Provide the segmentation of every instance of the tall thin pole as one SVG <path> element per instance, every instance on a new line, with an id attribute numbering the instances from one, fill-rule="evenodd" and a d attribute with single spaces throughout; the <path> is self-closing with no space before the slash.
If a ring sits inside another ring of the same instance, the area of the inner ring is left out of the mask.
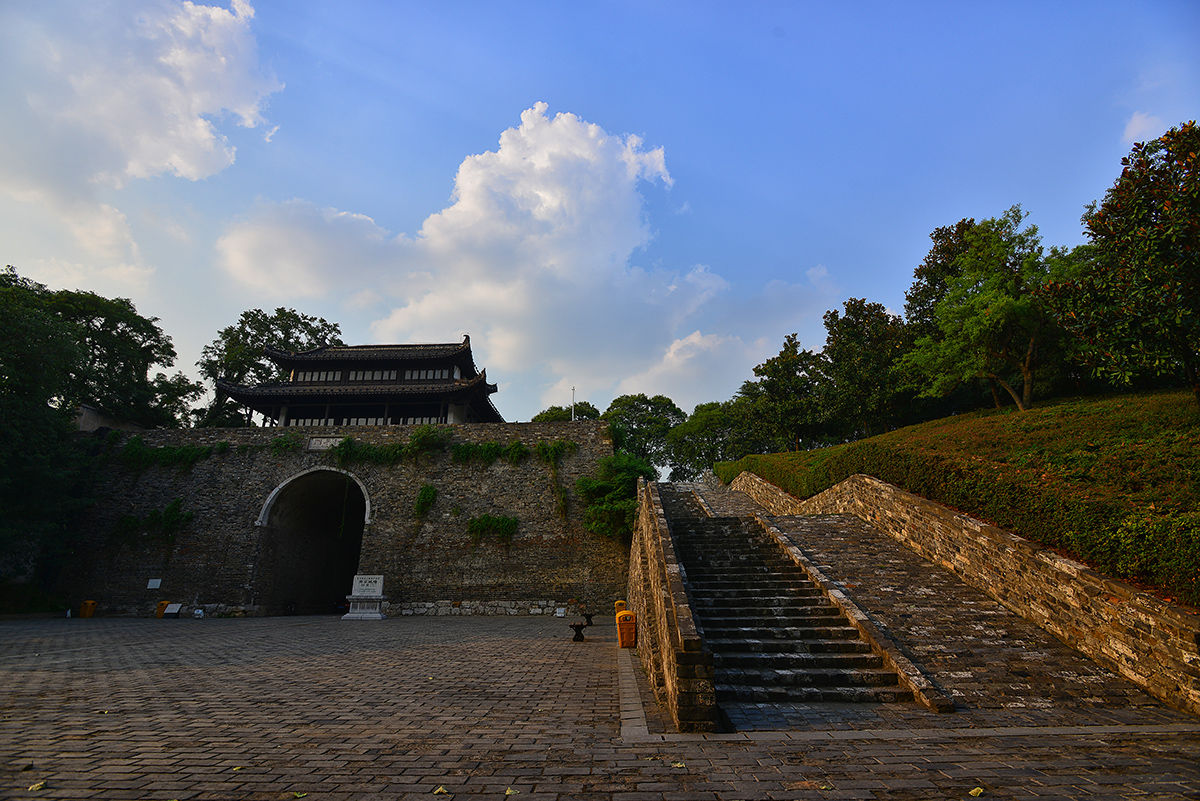
<path id="1" fill-rule="evenodd" d="M 575 386 L 572 386 L 571 418 L 572 422 L 575 420 Z"/>

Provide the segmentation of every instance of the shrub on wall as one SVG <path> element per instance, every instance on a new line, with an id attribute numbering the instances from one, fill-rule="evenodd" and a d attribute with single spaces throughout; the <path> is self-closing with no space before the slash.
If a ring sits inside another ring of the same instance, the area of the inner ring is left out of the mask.
<path id="1" fill-rule="evenodd" d="M 506 516 L 493 516 L 489 514 L 484 514 L 468 520 L 468 532 L 474 544 L 478 544 L 490 537 L 494 537 L 500 544 L 506 546 L 511 544 L 519 525 L 517 518 Z"/>
<path id="2" fill-rule="evenodd" d="M 579 447 L 575 442 L 568 440 L 555 440 L 550 442 L 540 440 L 535 446 L 534 451 L 542 462 L 548 465 L 550 471 L 551 489 L 555 499 L 556 510 L 561 518 L 566 519 L 568 510 L 568 497 L 566 489 L 562 486 L 558 472 L 561 461 L 564 457 L 575 453 Z"/>
<path id="3" fill-rule="evenodd" d="M 407 443 L 394 443 L 383 445 L 362 442 L 351 437 L 346 437 L 328 451 L 337 466 L 345 466 L 353 462 L 364 462 L 376 464 L 393 465 L 405 459 L 417 459 L 422 456 L 444 450 L 450 441 L 450 434 L 447 430 L 431 425 L 424 425 L 414 429 Z"/>
<path id="4" fill-rule="evenodd" d="M 489 466 L 501 458 L 513 465 L 518 465 L 528 457 L 530 451 L 521 441 L 512 441 L 506 445 L 496 442 L 472 443 L 468 442 L 458 443 L 452 447 L 451 452 L 452 461 L 459 463 L 478 463 L 485 467 Z"/>
<path id="5" fill-rule="evenodd" d="M 414 504 L 414 515 L 419 518 L 426 516 L 425 515 L 433 505 L 437 496 L 437 491 L 435 487 L 427 484 L 421 487 Z"/>
<path id="6" fill-rule="evenodd" d="M 215 446 L 182 445 L 154 447 L 148 446 L 140 436 L 132 435 L 118 453 L 118 458 L 129 468 L 138 471 L 144 470 L 151 466 L 172 466 L 188 469 L 192 468 L 197 462 L 210 456 L 216 451 Z M 229 447 L 227 442 L 220 452 L 224 452 Z"/>
<path id="7" fill-rule="evenodd" d="M 596 475 L 592 477 L 583 476 L 576 481 L 576 490 L 584 504 L 583 519 L 585 527 L 595 533 L 625 541 L 630 539 L 637 513 L 636 480 L 640 476 L 653 481 L 656 477 L 656 471 L 650 464 L 626 452 L 619 452 L 601 460 Z"/>
<path id="8" fill-rule="evenodd" d="M 174 498 L 163 510 L 153 510 L 143 517 L 132 515 L 125 515 L 119 518 L 114 528 L 114 538 L 121 542 L 132 543 L 142 538 L 163 543 L 171 543 L 180 529 L 194 518 L 194 512 L 183 510 L 181 498 Z"/>

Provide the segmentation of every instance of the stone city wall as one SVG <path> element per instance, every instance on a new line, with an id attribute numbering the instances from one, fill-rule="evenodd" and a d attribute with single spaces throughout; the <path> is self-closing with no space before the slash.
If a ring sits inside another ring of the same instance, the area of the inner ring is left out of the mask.
<path id="1" fill-rule="evenodd" d="M 675 553 L 656 483 L 648 483 L 638 479 L 639 504 L 629 563 L 628 604 L 637 617 L 637 651 L 657 698 L 669 711 L 679 731 L 716 731 L 718 710 L 715 697 L 712 654 L 703 648 L 702 639 L 697 632 L 684 587 L 679 562 Z"/>
<path id="2" fill-rule="evenodd" d="M 529 614 L 607 610 L 626 586 L 627 555 L 623 544 L 585 531 L 574 486 L 577 477 L 594 473 L 601 458 L 613 454 L 606 423 L 584 421 L 567 423 L 446 425 L 454 443 L 521 442 L 532 451 L 539 442 L 570 441 L 578 448 L 561 459 L 556 483 L 568 493 L 566 519 L 558 513 L 553 471 L 533 452 L 516 465 L 501 458 L 490 465 L 453 462 L 449 449 L 390 465 L 355 460 L 338 467 L 329 448 L 346 436 L 371 445 L 406 444 L 416 426 L 211 429 L 141 432 L 148 447 L 215 446 L 215 451 L 189 467 L 154 465 L 138 471 L 117 457 L 128 435 L 110 435 L 110 456 L 96 486 L 97 503 L 83 522 L 82 543 L 62 587 L 72 600 L 95 599 L 102 613 L 148 614 L 165 599 L 220 614 L 274 614 L 293 610 L 281 606 L 290 589 L 323 579 L 330 551 L 322 551 L 321 537 L 361 536 L 361 551 L 350 550 L 350 573 L 382 574 L 391 614 Z M 177 500 L 187 520 L 170 536 L 128 532 L 128 519 L 148 520 Z M 518 519 L 518 529 L 509 544 L 492 536 L 472 539 L 467 521 L 484 514 Z M 436 488 L 436 500 L 423 516 L 414 509 L 418 493 L 426 485 Z M 146 588 L 151 578 L 162 581 L 158 589 Z"/>
<path id="3" fill-rule="evenodd" d="M 1200 715 L 1200 616 L 1192 610 L 1173 605 L 1001 529 L 912 494 L 870 476 L 856 475 L 809 499 L 799 500 L 752 473 L 742 472 L 730 487 L 745 492 L 774 514 L 852 514 L 898 540 L 931 561 L 948 568 L 1028 620 L 1174 706 Z"/>

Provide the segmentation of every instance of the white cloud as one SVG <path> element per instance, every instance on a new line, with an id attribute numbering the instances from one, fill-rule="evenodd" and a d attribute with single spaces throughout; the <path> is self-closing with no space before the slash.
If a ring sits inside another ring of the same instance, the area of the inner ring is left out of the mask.
<path id="1" fill-rule="evenodd" d="M 1139 141 L 1144 141 L 1158 137 L 1165 132 L 1167 127 L 1160 118 L 1140 111 L 1135 111 L 1125 126 L 1122 141 L 1128 144 Z"/>
<path id="2" fill-rule="evenodd" d="M 21 79 L 2 82 L 0 101 L 9 117 L 0 129 L 0 191 L 38 207 L 45 218 L 58 221 L 61 230 L 99 270 L 145 272 L 125 216 L 114 204 L 113 193 L 130 181 L 166 174 L 197 181 L 232 165 L 236 151 L 218 127 L 227 118 L 246 128 L 262 124 L 262 100 L 282 86 L 259 71 L 255 41 L 250 29 L 254 9 L 244 0 L 233 0 L 230 9 L 172 0 L 145 0 L 141 2 L 8 4 L 0 13 L 0 70 Z"/>
<path id="3" fill-rule="evenodd" d="M 240 283 L 275 299 L 328 297 L 346 308 L 365 308 L 385 298 L 390 308 L 361 333 L 375 341 L 452 341 L 469 331 L 478 360 L 503 387 L 496 401 L 509 417 L 526 419 L 545 405 L 569 403 L 570 388 L 603 408 L 614 394 L 637 391 L 680 393 L 679 403 L 727 398 L 761 355 L 763 334 L 782 340 L 779 318 L 791 319 L 809 305 L 805 298 L 823 294 L 810 283 L 769 287 L 770 295 L 733 303 L 747 314 L 727 315 L 723 309 L 731 285 L 704 264 L 681 270 L 641 268 L 634 263 L 651 236 L 641 193 L 648 187 L 671 185 L 663 148 L 647 150 L 638 137 L 614 135 L 569 113 L 550 115 L 542 102 L 521 114 L 520 124 L 501 133 L 497 149 L 465 158 L 458 169 L 450 205 L 428 217 L 414 236 L 386 232 L 370 218 L 297 200 L 260 206 L 228 230 L 218 243 L 219 264 Z"/>

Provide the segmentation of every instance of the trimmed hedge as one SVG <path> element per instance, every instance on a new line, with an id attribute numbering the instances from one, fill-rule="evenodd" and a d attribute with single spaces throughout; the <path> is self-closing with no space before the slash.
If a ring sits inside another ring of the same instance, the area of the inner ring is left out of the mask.
<path id="1" fill-rule="evenodd" d="M 1163 472 L 1161 452 L 1144 448 L 1128 434 L 1145 421 L 1129 419 L 1130 403 L 1122 408 L 1122 415 L 1106 417 L 1102 405 L 1112 399 L 1009 416 L 1011 421 L 982 420 L 983 415 L 968 415 L 960 421 L 938 421 L 865 440 L 808 452 L 751 456 L 713 466 L 716 473 L 726 484 L 745 469 L 801 499 L 810 497 L 857 473 L 867 474 L 1063 552 L 1107 574 L 1150 585 L 1170 599 L 1200 606 L 1200 512 L 1195 511 L 1196 474 L 1190 471 L 1197 456 L 1196 437 L 1183 418 L 1183 435 L 1170 428 L 1169 441 L 1187 443 L 1172 454 L 1175 475 L 1160 478 L 1157 487 L 1166 497 L 1154 503 L 1154 477 Z M 1097 466 L 1117 459 L 1124 467 L 1122 480 L 1137 488 L 1135 492 L 1098 484 L 1098 468 L 1064 478 L 1062 465 L 1082 461 L 1078 454 L 1094 453 Z M 1052 454 L 1028 432 L 1051 420 L 1061 446 Z M 967 445 L 985 424 L 996 448 L 977 456 Z M 1065 440 L 1082 433 L 1088 446 L 1073 450 Z M 1162 395 L 1143 405 L 1149 411 L 1158 412 Z M 1077 411 L 1085 422 L 1074 430 L 1068 420 Z M 1004 441 L 1005 432 L 1017 431 L 1012 443 Z M 960 437 L 953 436 L 953 426 L 961 426 Z"/>

